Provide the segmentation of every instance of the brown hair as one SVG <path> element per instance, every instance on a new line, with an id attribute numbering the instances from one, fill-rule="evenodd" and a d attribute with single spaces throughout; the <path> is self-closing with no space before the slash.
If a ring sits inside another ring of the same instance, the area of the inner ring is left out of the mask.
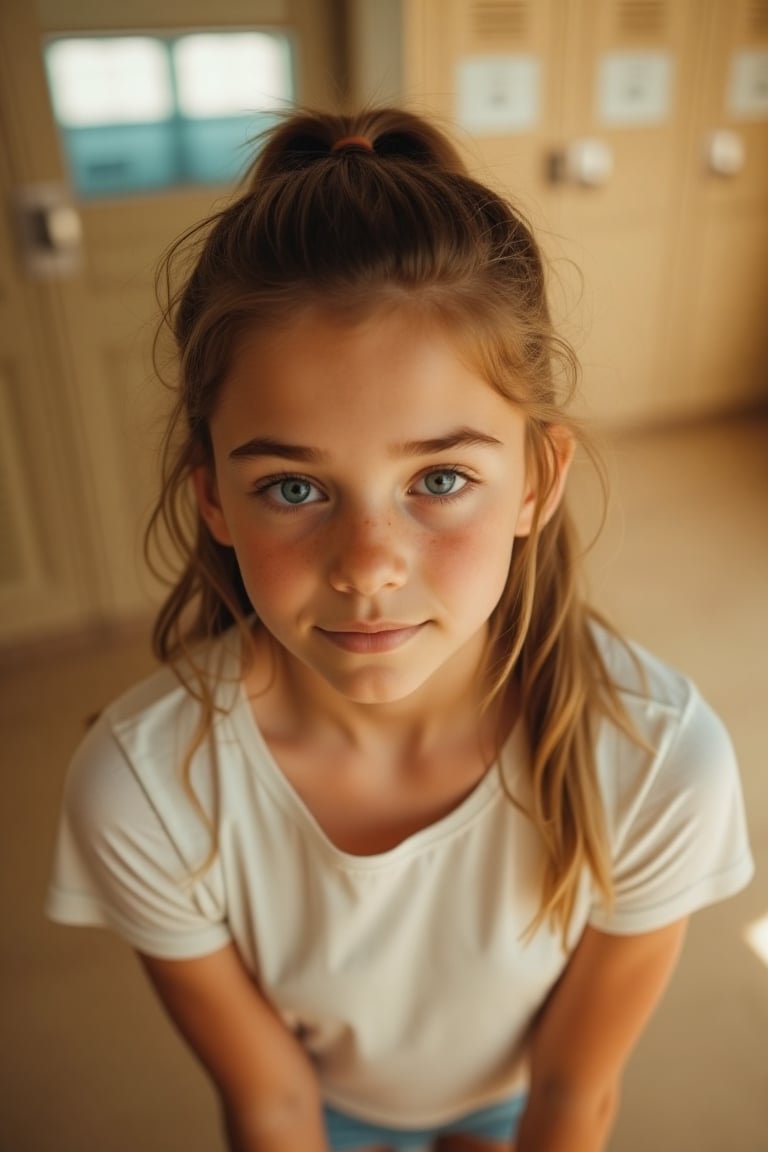
<path id="1" fill-rule="evenodd" d="M 578 376 L 575 355 L 553 329 L 547 302 L 544 261 L 528 224 L 508 202 L 469 176 L 454 146 L 431 123 L 399 109 L 376 109 L 349 116 L 306 113 L 293 116 L 271 131 L 235 202 L 185 236 L 172 249 L 163 265 L 169 299 L 165 317 L 175 340 L 180 365 L 176 401 L 165 442 L 163 489 L 149 529 L 149 540 L 169 535 L 183 566 L 157 619 L 154 635 L 155 654 L 176 667 L 194 667 L 193 647 L 236 624 L 248 641 L 250 607 L 232 550 L 216 543 L 190 499 L 190 470 L 212 458 L 208 425 L 235 344 L 246 327 L 286 325 L 300 308 L 320 304 L 352 319 L 386 305 L 401 305 L 447 325 L 492 384 L 526 413 L 528 453 L 542 492 L 531 535 L 515 547 L 505 591 L 492 617 L 488 662 L 491 698 L 516 675 L 532 749 L 530 816 L 541 835 L 546 857 L 539 918 L 553 918 L 565 934 L 585 867 L 607 902 L 611 896 L 610 865 L 595 763 L 596 724 L 605 716 L 627 730 L 628 723 L 592 637 L 595 616 L 579 592 L 577 552 L 568 513 L 562 505 L 545 524 L 541 511 L 555 478 L 556 437 L 564 426 L 581 438 L 579 427 L 565 412 Z M 206 737 L 213 715 L 212 696 L 201 674 L 194 685 L 204 704 L 198 743 Z M 170 288 L 180 257 L 193 261 L 180 291 Z"/>

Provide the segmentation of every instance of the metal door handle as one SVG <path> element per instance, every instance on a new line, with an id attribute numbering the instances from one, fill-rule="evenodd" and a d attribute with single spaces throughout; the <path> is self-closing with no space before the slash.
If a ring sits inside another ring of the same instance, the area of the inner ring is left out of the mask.
<path id="1" fill-rule="evenodd" d="M 601 187 L 609 182 L 613 174 L 613 151 L 606 142 L 598 138 L 580 138 L 572 141 L 554 153 L 550 158 L 550 179 L 555 183 L 577 185 L 588 187 Z"/>
<path id="2" fill-rule="evenodd" d="M 36 278 L 59 278 L 73 275 L 79 267 L 82 247 L 82 227 L 80 217 L 65 184 L 40 183 L 21 187 L 16 195 L 17 236 L 22 259 L 29 273 Z"/>
<path id="3" fill-rule="evenodd" d="M 706 143 L 706 160 L 709 171 L 717 175 L 725 177 L 733 177 L 741 173 L 746 163 L 746 150 L 743 136 L 732 130 L 722 129 L 712 132 L 708 137 Z"/>

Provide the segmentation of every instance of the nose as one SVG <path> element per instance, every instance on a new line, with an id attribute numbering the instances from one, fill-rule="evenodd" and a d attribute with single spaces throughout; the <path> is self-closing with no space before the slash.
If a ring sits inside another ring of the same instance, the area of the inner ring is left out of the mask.
<path id="1" fill-rule="evenodd" d="M 361 513 L 347 516 L 337 524 L 329 571 L 329 580 L 334 590 L 370 597 L 384 590 L 400 588 L 407 580 L 408 568 L 405 541 L 392 516 L 379 516 Z"/>

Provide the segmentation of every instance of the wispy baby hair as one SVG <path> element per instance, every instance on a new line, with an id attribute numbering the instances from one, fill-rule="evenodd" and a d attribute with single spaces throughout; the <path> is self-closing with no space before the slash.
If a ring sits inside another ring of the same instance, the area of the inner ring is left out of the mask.
<path id="1" fill-rule="evenodd" d="M 380 108 L 353 115 L 297 114 L 273 128 L 233 202 L 176 243 L 163 265 L 170 299 L 165 314 L 178 354 L 177 394 L 165 444 L 162 492 L 150 528 L 150 539 L 170 537 L 182 565 L 155 625 L 156 655 L 178 668 L 194 666 L 193 647 L 236 624 L 248 643 L 251 611 L 232 550 L 215 542 L 189 498 L 189 477 L 195 466 L 213 463 L 209 424 L 233 355 L 246 331 L 287 327 L 306 310 L 318 309 L 352 324 L 382 309 L 403 309 L 441 327 L 472 366 L 526 415 L 528 463 L 538 480 L 540 506 L 530 535 L 515 548 L 505 591 L 492 617 L 488 653 L 489 699 L 517 679 L 533 753 L 529 813 L 541 835 L 547 861 L 542 879 L 541 917 L 553 917 L 565 931 L 585 868 L 607 899 L 610 895 L 609 865 L 594 760 L 595 723 L 602 714 L 626 724 L 592 638 L 592 615 L 578 592 L 578 564 L 569 517 L 563 506 L 545 523 L 542 510 L 555 479 L 558 437 L 579 432 L 566 410 L 578 375 L 575 355 L 554 330 L 547 302 L 545 270 L 538 244 L 523 216 L 506 200 L 470 176 L 454 145 L 427 120 L 400 109 Z M 204 703 L 201 739 L 212 719 L 212 701 L 201 676 L 196 687 Z M 180 261 L 186 269 L 182 287 L 174 289 Z"/>

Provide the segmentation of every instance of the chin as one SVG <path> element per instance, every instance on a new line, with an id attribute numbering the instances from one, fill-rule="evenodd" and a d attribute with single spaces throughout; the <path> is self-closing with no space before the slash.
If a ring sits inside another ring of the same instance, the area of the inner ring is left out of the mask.
<path id="1" fill-rule="evenodd" d="M 325 680 L 336 692 L 352 702 L 364 705 L 383 705 L 394 704 L 408 699 L 422 688 L 429 678 L 399 675 L 387 670 L 377 669 L 368 669 L 342 676 L 325 676 Z"/>

